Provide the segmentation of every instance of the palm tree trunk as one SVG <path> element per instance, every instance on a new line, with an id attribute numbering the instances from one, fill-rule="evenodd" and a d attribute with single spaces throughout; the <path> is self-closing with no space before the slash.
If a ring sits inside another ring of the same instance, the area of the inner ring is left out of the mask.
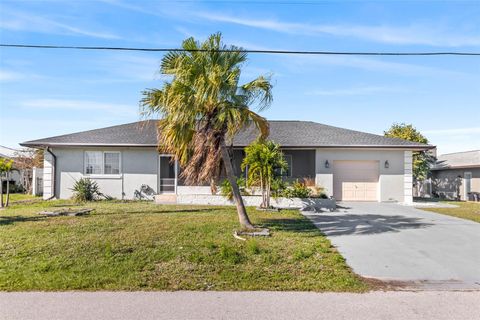
<path id="1" fill-rule="evenodd" d="M 231 185 L 232 189 L 233 197 L 235 201 L 239 220 L 241 226 L 247 229 L 252 229 L 254 228 L 247 214 L 236 180 L 234 173 L 233 167 L 229 153 L 224 141 L 222 140 L 220 143 L 221 153 L 224 164 L 227 177 Z"/>
<path id="2" fill-rule="evenodd" d="M 6 200 L 5 207 L 8 207 L 9 203 L 9 181 L 10 179 L 8 171 L 6 174 L 7 180 L 6 196 Z"/>

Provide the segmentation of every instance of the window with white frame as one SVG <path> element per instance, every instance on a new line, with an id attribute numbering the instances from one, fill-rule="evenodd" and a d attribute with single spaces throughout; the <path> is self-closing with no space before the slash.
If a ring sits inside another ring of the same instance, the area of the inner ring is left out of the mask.
<path id="1" fill-rule="evenodd" d="M 120 152 L 108 151 L 85 151 L 85 174 L 120 174 Z"/>
<path id="2" fill-rule="evenodd" d="M 104 152 L 104 174 L 119 174 L 120 172 L 120 153 L 116 152 Z"/>

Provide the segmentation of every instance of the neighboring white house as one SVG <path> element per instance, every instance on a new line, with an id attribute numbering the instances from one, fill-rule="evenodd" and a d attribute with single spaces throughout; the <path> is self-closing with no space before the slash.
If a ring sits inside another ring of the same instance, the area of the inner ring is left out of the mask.
<path id="1" fill-rule="evenodd" d="M 288 180 L 307 178 L 315 180 L 316 185 L 324 187 L 327 194 L 339 200 L 350 201 L 390 201 L 412 203 L 412 152 L 434 148 L 433 146 L 409 141 L 335 127 L 308 121 L 270 121 L 270 139 L 280 144 L 289 166 L 284 178 Z M 103 193 L 115 198 L 124 199 L 132 199 L 141 188 L 146 186 L 155 193 L 165 195 L 175 200 L 183 195 L 206 195 L 211 193 L 209 186 L 187 186 L 180 177 L 181 169 L 169 155 L 157 153 L 157 120 L 144 121 L 87 131 L 25 142 L 20 145 L 45 149 L 45 158 L 43 176 L 44 198 L 69 198 L 72 194 L 71 189 L 75 181 L 83 177 L 88 177 L 96 181 Z M 244 174 L 240 171 L 240 164 L 244 155 L 243 148 L 251 143 L 257 136 L 257 132 L 253 125 L 239 132 L 233 140 L 233 161 L 238 175 Z"/>
<path id="2" fill-rule="evenodd" d="M 455 200 L 474 200 L 479 201 L 480 189 L 480 150 L 475 150 L 471 151 L 459 152 L 440 155 L 432 169 L 432 175 L 431 179 L 432 187 L 432 192 L 435 196 Z"/>
<path id="3" fill-rule="evenodd" d="M 24 179 L 28 178 L 28 177 L 24 171 L 13 168 L 9 175 L 10 185 L 10 186 L 13 190 L 16 186 L 23 186 L 24 184 Z M 0 145 L 0 158 L 4 158 L 13 160 L 16 157 L 23 151 L 3 146 Z M 4 179 L 3 183 L 5 184 L 6 180 Z"/>

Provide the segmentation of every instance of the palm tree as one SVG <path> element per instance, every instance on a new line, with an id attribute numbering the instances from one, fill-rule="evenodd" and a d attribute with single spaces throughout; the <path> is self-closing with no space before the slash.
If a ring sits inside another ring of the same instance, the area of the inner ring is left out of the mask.
<path id="1" fill-rule="evenodd" d="M 280 145 L 272 141 L 258 140 L 245 148 L 245 157 L 241 165 L 244 170 L 248 167 L 248 184 L 260 187 L 262 194 L 262 202 L 260 207 L 265 208 L 270 208 L 271 188 L 272 183 L 275 178 L 276 170 L 286 170 L 288 167 L 287 162 L 285 161 L 283 153 L 280 148 Z"/>
<path id="2" fill-rule="evenodd" d="M 2 208 L 4 207 L 3 196 L 3 175 L 5 175 L 7 183 L 7 188 L 6 201 L 5 206 L 7 206 L 8 208 L 9 202 L 9 174 L 12 168 L 13 162 L 13 160 L 6 159 L 2 158 L 0 158 L 0 207 Z"/>
<path id="3" fill-rule="evenodd" d="M 145 117 L 158 113 L 161 119 L 158 124 L 159 134 L 159 150 L 173 154 L 183 168 L 182 176 L 188 184 L 193 184 L 217 181 L 223 168 L 231 185 L 240 223 L 245 228 L 249 229 L 253 228 L 246 211 L 235 177 L 230 150 L 227 146 L 232 140 L 234 135 L 245 126 L 254 124 L 259 130 L 259 137 L 266 138 L 270 132 L 267 120 L 251 110 L 252 105 L 260 111 L 269 106 L 272 100 L 271 90 L 272 86 L 267 76 L 261 76 L 250 82 L 240 85 L 241 66 L 247 59 L 247 54 L 240 47 L 223 45 L 221 34 L 217 33 L 210 36 L 205 42 L 201 43 L 192 38 L 185 39 L 182 44 L 183 51 L 173 51 L 166 54 L 161 62 L 160 72 L 171 79 L 165 82 L 161 89 L 148 89 L 144 91 L 141 103 Z"/>

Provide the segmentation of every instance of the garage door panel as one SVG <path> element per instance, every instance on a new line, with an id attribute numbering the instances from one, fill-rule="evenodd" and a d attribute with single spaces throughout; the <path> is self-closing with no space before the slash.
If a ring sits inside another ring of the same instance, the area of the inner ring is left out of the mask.
<path id="1" fill-rule="evenodd" d="M 377 192 L 379 176 L 379 161 L 341 161 L 334 161 L 334 197 L 339 200 L 350 201 L 377 201 Z"/>

